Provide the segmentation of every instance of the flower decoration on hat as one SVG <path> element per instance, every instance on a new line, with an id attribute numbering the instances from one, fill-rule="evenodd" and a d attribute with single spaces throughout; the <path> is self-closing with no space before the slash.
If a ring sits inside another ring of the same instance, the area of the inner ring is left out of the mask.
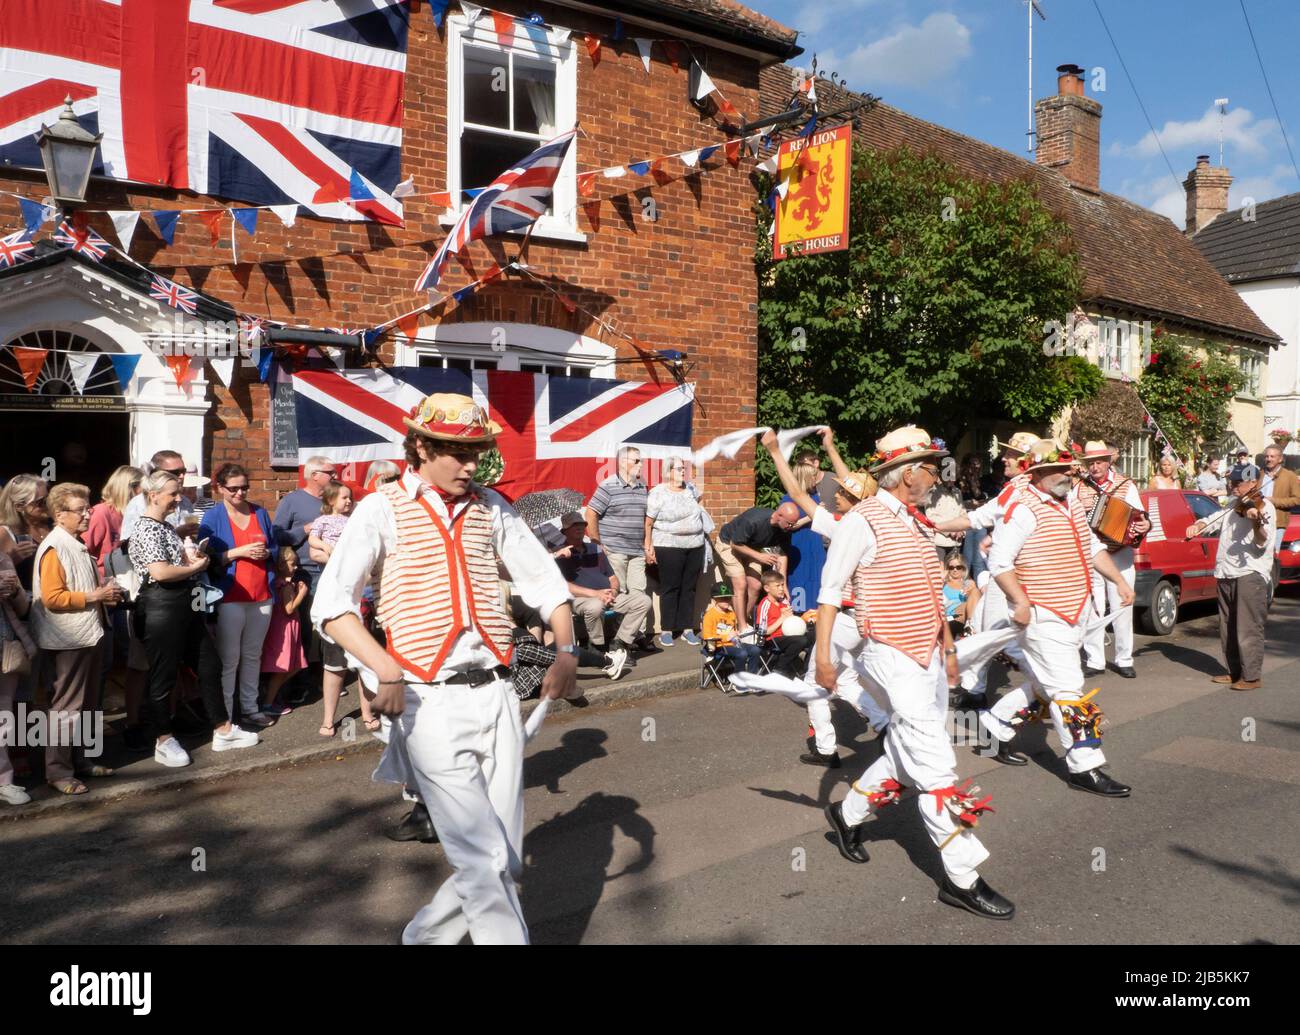
<path id="1" fill-rule="evenodd" d="M 1022 473 L 1045 467 L 1070 467 L 1076 460 L 1076 453 L 1047 440 L 1040 440 L 1019 460 L 1019 467 Z"/>
<path id="2" fill-rule="evenodd" d="M 436 440 L 486 446 L 491 445 L 503 429 L 490 419 L 484 409 L 467 396 L 450 393 L 436 393 L 425 397 L 418 406 L 412 407 L 403 423 L 413 430 Z"/>

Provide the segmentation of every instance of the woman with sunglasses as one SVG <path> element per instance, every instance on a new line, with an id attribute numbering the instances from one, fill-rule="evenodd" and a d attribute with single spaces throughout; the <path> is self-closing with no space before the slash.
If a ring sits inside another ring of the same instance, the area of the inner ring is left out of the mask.
<path id="1" fill-rule="evenodd" d="M 969 579 L 967 566 L 959 551 L 954 549 L 948 556 L 945 563 L 945 580 L 943 584 L 943 599 L 945 614 L 954 639 L 961 637 L 975 612 L 981 594 L 975 583 Z"/>
<path id="2" fill-rule="evenodd" d="M 51 522 L 45 505 L 49 486 L 45 480 L 35 474 L 19 474 L 10 479 L 0 492 L 0 549 L 11 559 L 23 588 L 30 593 L 33 587 L 33 560 L 39 544 L 51 530 Z"/>
<path id="3" fill-rule="evenodd" d="M 221 503 L 205 511 L 198 535 L 208 539 L 217 561 L 213 571 L 213 582 L 224 593 L 217 608 L 216 641 L 222 669 L 222 690 L 227 712 L 232 715 L 237 675 L 242 722 L 259 727 L 273 725 L 277 717 L 259 709 L 258 694 L 263 645 L 272 615 L 273 557 L 277 546 L 289 544 L 289 537 L 274 526 L 266 509 L 248 501 L 250 480 L 246 470 L 238 464 L 226 463 L 219 468 L 213 480 L 221 497 Z"/>

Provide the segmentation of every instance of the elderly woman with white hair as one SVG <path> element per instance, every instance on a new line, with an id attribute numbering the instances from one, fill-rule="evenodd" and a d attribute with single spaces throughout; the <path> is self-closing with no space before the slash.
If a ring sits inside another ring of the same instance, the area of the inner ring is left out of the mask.
<path id="1" fill-rule="evenodd" d="M 678 456 L 663 462 L 664 480 L 647 493 L 644 550 L 647 564 L 657 565 L 660 597 L 660 645 L 671 646 L 676 636 L 693 646 L 700 642 L 694 631 L 700 613 L 696 608 L 696 586 L 704 567 L 706 515 L 699 502 L 694 486 L 686 481 L 686 461 Z"/>

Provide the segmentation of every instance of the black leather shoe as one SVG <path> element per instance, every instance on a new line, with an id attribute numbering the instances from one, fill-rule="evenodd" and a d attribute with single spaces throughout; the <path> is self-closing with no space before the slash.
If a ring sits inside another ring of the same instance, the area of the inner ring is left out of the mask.
<path id="1" fill-rule="evenodd" d="M 1102 675 L 1106 672 L 1104 668 L 1097 668 L 1086 666 L 1084 668 L 1084 676 L 1090 678 Z"/>
<path id="2" fill-rule="evenodd" d="M 984 710 L 987 706 L 987 694 L 977 694 L 967 691 L 963 691 L 953 704 L 954 711 Z"/>
<path id="3" fill-rule="evenodd" d="M 1136 672 L 1132 666 L 1115 666 L 1115 671 L 1122 677 L 1128 679 L 1132 679 L 1136 678 Z"/>
<path id="4" fill-rule="evenodd" d="M 969 889 L 961 889 L 954 885 L 946 876 L 938 892 L 938 899 L 947 904 L 961 908 L 980 916 L 992 919 L 1009 920 L 1015 915 L 1015 905 L 989 887 L 982 878 L 977 878 L 976 883 Z"/>
<path id="5" fill-rule="evenodd" d="M 980 751 L 980 756 L 990 758 L 995 761 L 1005 765 L 1016 767 L 1026 766 L 1028 762 L 1027 755 L 1011 750 L 1008 742 L 998 742 L 998 747 L 996 752 L 990 755 Z"/>
<path id="6" fill-rule="evenodd" d="M 396 827 L 387 833 L 388 839 L 399 842 L 418 841 L 422 843 L 438 843 L 438 837 L 426 807 L 422 804 L 417 803 L 412 810 L 399 823 Z"/>
<path id="7" fill-rule="evenodd" d="M 805 764 L 830 768 L 838 768 L 842 765 L 841 760 L 837 753 L 825 754 L 818 752 L 814 749 L 811 753 L 801 754 L 798 759 Z"/>
<path id="8" fill-rule="evenodd" d="M 837 802 L 826 807 L 824 813 L 836 837 L 840 853 L 846 860 L 856 863 L 868 863 L 869 856 L 865 848 L 860 844 L 862 825 L 850 828 L 844 821 L 841 810 L 841 803 Z"/>
<path id="9" fill-rule="evenodd" d="M 1129 797 L 1132 788 L 1114 780 L 1099 767 L 1082 773 L 1073 774 L 1069 775 L 1069 785 L 1073 788 L 1109 797 Z"/>

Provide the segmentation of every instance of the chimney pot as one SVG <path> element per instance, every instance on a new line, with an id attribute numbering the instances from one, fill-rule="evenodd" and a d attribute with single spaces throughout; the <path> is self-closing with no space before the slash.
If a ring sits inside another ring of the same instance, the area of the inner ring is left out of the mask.
<path id="1" fill-rule="evenodd" d="M 1039 165 L 1058 169 L 1074 186 L 1092 193 L 1099 193 L 1100 123 L 1102 107 L 1098 101 L 1085 95 L 1083 67 L 1072 64 L 1058 66 L 1058 91 L 1056 95 L 1038 100 L 1034 107 L 1037 139 L 1036 161 Z"/>
<path id="2" fill-rule="evenodd" d="M 1064 64 L 1057 67 L 1058 77 L 1058 93 L 1063 95 L 1084 96 L 1085 92 L 1083 78 L 1084 68 L 1073 64 Z"/>

